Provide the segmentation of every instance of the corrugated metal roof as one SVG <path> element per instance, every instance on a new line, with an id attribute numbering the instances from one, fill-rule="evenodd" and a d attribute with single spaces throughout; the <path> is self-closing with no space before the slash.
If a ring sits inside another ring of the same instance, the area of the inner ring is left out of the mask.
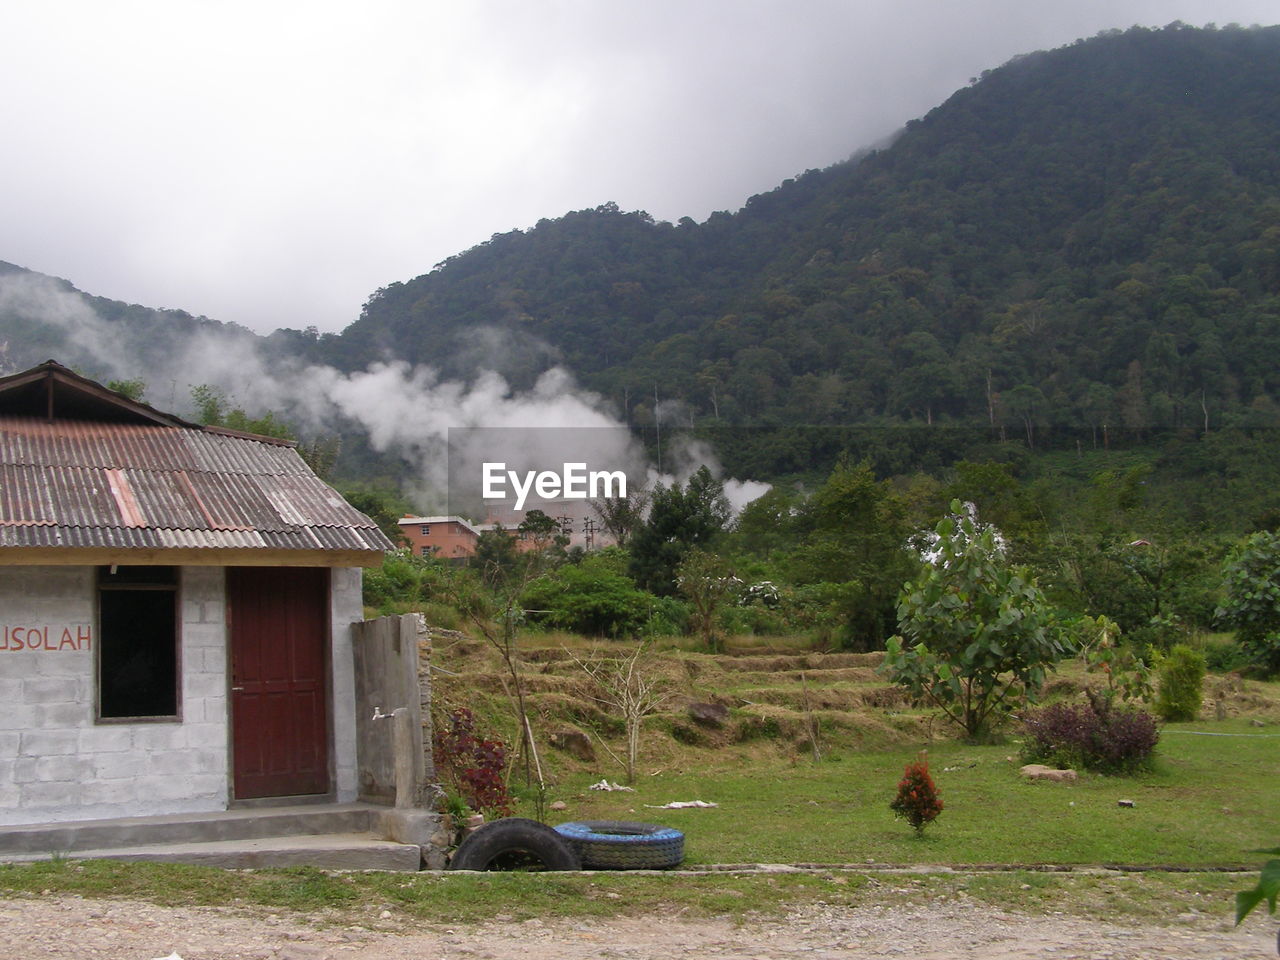
<path id="1" fill-rule="evenodd" d="M 376 525 L 315 476 L 292 446 L 185 427 L 143 423 L 62 421 L 0 415 L 0 546 L 216 549 L 332 550 L 383 551 L 393 546 Z"/>

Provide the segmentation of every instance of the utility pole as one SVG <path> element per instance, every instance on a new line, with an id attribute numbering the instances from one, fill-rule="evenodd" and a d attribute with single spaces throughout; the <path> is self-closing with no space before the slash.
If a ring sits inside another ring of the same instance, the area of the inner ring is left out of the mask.
<path id="1" fill-rule="evenodd" d="M 654 391 L 654 407 L 653 412 L 656 430 L 657 456 L 657 466 L 658 474 L 661 475 L 662 471 L 661 428 L 658 406 L 659 406 L 658 387 L 655 382 Z"/>

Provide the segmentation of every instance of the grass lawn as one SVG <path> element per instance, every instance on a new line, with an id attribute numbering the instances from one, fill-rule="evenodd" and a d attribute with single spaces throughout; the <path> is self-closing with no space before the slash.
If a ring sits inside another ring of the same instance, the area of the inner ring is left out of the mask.
<path id="1" fill-rule="evenodd" d="M 929 748 L 930 769 L 944 801 L 944 812 L 919 838 L 887 809 L 904 764 L 915 756 L 913 750 L 836 754 L 815 764 L 808 759 L 782 764 L 764 748 L 710 759 L 704 767 L 639 777 L 636 794 L 587 791 L 588 777 L 571 778 L 552 796 L 569 802 L 560 819 L 635 819 L 662 823 L 685 831 L 687 864 L 768 862 L 772 863 L 1025 864 L 1110 864 L 1254 867 L 1260 858 L 1250 850 L 1280 844 L 1280 824 L 1275 817 L 1275 791 L 1280 782 L 1280 737 L 1275 726 L 1258 729 L 1241 720 L 1165 725 L 1154 771 L 1137 777 L 1107 777 L 1085 774 L 1075 783 L 1030 782 L 1018 776 L 1017 744 L 983 747 L 938 741 Z M 694 798 L 720 804 L 716 809 L 658 810 L 644 806 Z M 1120 799 L 1134 800 L 1133 808 L 1118 806 Z"/>
<path id="2" fill-rule="evenodd" d="M 1016 745 L 976 747 L 941 741 L 930 747 L 931 766 L 947 808 L 921 839 L 887 810 L 904 762 L 915 756 L 912 749 L 837 754 L 818 763 L 794 759 L 767 740 L 719 752 L 699 750 L 700 768 L 642 777 L 635 794 L 587 791 L 593 776 L 566 774 L 554 794 L 571 805 L 552 819 L 638 819 L 674 825 L 686 832 L 687 865 L 765 862 L 775 863 L 957 865 L 957 873 L 820 870 L 799 874 L 671 874 L 658 877 L 620 874 L 456 874 L 330 873 L 313 869 L 232 872 L 182 865 L 63 860 L 36 864 L 0 866 L 0 896 L 72 895 L 146 900 L 162 904 L 226 906 L 232 909 L 287 911 L 320 924 L 358 924 L 373 929 L 406 929 L 419 922 L 458 923 L 554 917 L 605 917 L 677 910 L 681 915 L 766 919 L 807 903 L 841 906 L 923 904 L 956 899 L 1019 911 L 1164 921 L 1192 912 L 1231 921 L 1234 892 L 1253 886 L 1263 857 L 1248 851 L 1277 844 L 1273 791 L 1280 779 L 1280 744 L 1271 733 L 1240 720 L 1166 726 L 1156 771 L 1138 778 L 1085 777 L 1075 784 L 1027 783 L 1017 775 Z M 1022 870 L 963 872 L 963 866 L 988 863 L 1169 865 L 1183 868 L 1237 866 L 1251 875 L 1206 872 L 1052 873 Z M 716 809 L 656 810 L 643 806 L 693 798 L 718 802 Z M 1135 801 L 1133 809 L 1116 806 L 1121 798 Z M 1197 736 L 1192 731 L 1243 736 Z"/>
<path id="3" fill-rule="evenodd" d="M 0 897 L 37 897 L 55 894 L 110 899 L 136 899 L 172 906 L 212 906 L 234 910 L 287 912 L 321 926 L 358 924 L 369 929 L 406 930 L 419 923 L 477 923 L 497 919 L 516 922 L 534 918 L 675 915 L 690 918 L 713 916 L 766 920 L 807 904 L 843 907 L 919 905 L 956 900 L 1031 914 L 1056 914 L 1163 922 L 1191 912 L 1232 921 L 1234 892 L 1252 886 L 1257 875 L 1153 872 L 1097 875 L 1025 872 L 927 874 L 826 871 L 798 874 L 661 875 L 496 873 L 482 874 L 329 873 L 310 868 L 229 872 L 207 867 L 104 861 L 58 861 L 0 867 Z"/>
<path id="4" fill-rule="evenodd" d="M 1208 696 L 1225 698 L 1235 719 L 1165 725 L 1153 771 L 1134 778 L 1084 775 L 1075 783 L 1026 782 L 1019 775 L 1018 743 L 977 747 L 942 739 L 927 744 L 931 769 L 946 808 L 920 839 L 888 810 L 905 763 L 915 758 L 927 725 L 920 714 L 880 696 L 885 682 L 859 657 L 768 651 L 753 659 L 678 652 L 662 663 L 676 689 L 687 698 L 738 702 L 722 737 L 676 737 L 689 723 L 681 706 L 648 722 L 635 793 L 589 791 L 599 778 L 621 779 L 620 768 L 607 756 L 583 763 L 550 749 L 541 758 L 553 782 L 546 799 L 566 801 L 567 810 L 547 813 L 548 822 L 597 819 L 641 820 L 675 826 L 686 833 L 686 866 L 765 863 L 855 866 L 798 873 L 629 874 L 462 874 L 332 873 L 311 869 L 234 872 L 166 864 L 60 861 L 0 868 L 0 898 L 61 894 L 290 912 L 325 922 L 392 929 L 417 922 L 464 923 L 495 919 L 667 914 L 767 918 L 808 903 L 838 906 L 925 904 L 954 899 L 1022 911 L 1169 921 L 1187 913 L 1232 920 L 1234 892 L 1254 886 L 1264 856 L 1251 851 L 1280 844 L 1275 795 L 1280 779 L 1280 727 L 1273 683 L 1219 690 L 1224 680 L 1210 678 Z M 618 751 L 621 732 L 596 718 L 579 689 L 578 668 L 570 659 L 532 656 L 526 677 L 539 734 L 567 725 L 604 730 Z M 456 644 L 435 693 L 470 707 L 511 743 L 508 705 L 484 644 Z M 1169 866 L 1174 870 L 1095 871 L 971 870 L 984 864 Z M 822 724 L 823 760 L 813 763 L 801 737 L 809 697 Z M 715 809 L 653 809 L 670 801 L 696 799 L 720 804 Z M 516 815 L 533 816 L 534 804 L 525 796 Z M 955 872 L 926 872 L 928 865 L 949 865 Z M 1244 711 L 1268 720 L 1256 728 Z"/>

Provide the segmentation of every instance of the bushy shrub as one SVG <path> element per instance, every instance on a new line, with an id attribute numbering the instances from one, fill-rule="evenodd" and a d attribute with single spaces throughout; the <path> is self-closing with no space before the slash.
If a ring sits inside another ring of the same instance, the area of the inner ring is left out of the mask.
<path id="1" fill-rule="evenodd" d="M 641 628 L 642 636 L 673 636 L 682 635 L 688 631 L 689 607 L 684 601 L 671 597 L 649 596 L 647 600 L 647 617 Z"/>
<path id="2" fill-rule="evenodd" d="M 749 634 L 759 636 L 774 636 L 788 633 L 788 625 L 778 611 L 761 605 L 727 607 L 721 611 L 718 617 L 718 625 L 726 634 Z"/>
<path id="3" fill-rule="evenodd" d="M 1087 702 L 1053 704 L 1030 713 L 1024 718 L 1025 736 L 1023 755 L 1028 762 L 1041 762 L 1064 768 L 1083 768 L 1106 774 L 1132 773 L 1147 767 L 1159 737 L 1157 723 L 1150 713 L 1140 708 L 1120 705 L 1104 695 L 1090 691 Z"/>
<path id="4" fill-rule="evenodd" d="M 440 585 L 446 574 L 440 561 L 416 556 L 405 549 L 386 554 L 382 566 L 365 571 L 362 582 L 365 605 L 376 608 L 382 614 L 417 609 L 440 593 Z"/>
<path id="5" fill-rule="evenodd" d="M 514 808 L 504 775 L 506 764 L 506 748 L 501 740 L 479 738 L 475 732 L 475 717 L 468 708 L 458 708 L 451 713 L 447 723 L 436 727 L 433 738 L 433 755 L 438 775 L 476 811 L 499 816 L 509 816 Z"/>
<path id="6" fill-rule="evenodd" d="M 1202 650 L 1205 660 L 1207 670 L 1217 673 L 1226 673 L 1243 669 L 1249 665 L 1248 656 L 1234 640 L 1221 641 L 1217 640 L 1209 640 L 1204 642 Z"/>
<path id="7" fill-rule="evenodd" d="M 530 583 L 520 599 L 531 622 L 568 629 L 583 634 L 614 637 L 634 635 L 640 631 L 646 619 L 649 596 L 638 589 L 630 578 L 609 568 L 607 564 L 587 560 L 579 565 L 567 565 Z"/>
<path id="8" fill-rule="evenodd" d="M 1202 687 L 1207 665 L 1203 655 L 1183 643 L 1173 647 L 1160 663 L 1160 683 L 1155 705 L 1156 712 L 1163 721 L 1190 721 L 1196 719 L 1202 700 Z"/>
<path id="9" fill-rule="evenodd" d="M 923 832 L 924 827 L 938 817 L 944 808 L 939 793 L 929 773 L 926 756 L 922 753 L 918 759 L 906 765 L 903 776 L 898 785 L 897 794 L 890 807 L 898 818 L 906 819 L 919 835 Z"/>

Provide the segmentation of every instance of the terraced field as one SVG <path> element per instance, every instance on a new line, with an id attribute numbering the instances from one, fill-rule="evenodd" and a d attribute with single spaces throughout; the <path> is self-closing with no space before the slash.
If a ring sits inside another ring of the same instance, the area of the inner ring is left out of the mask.
<path id="1" fill-rule="evenodd" d="M 666 697 L 659 710 L 645 721 L 641 765 L 652 770 L 715 753 L 746 756 L 765 749 L 779 758 L 813 756 L 815 738 L 819 754 L 838 748 L 905 746 L 935 733 L 936 717 L 912 708 L 906 693 L 878 674 L 882 653 L 781 652 L 755 647 L 717 656 L 670 647 L 647 654 L 640 664 L 645 676 L 657 679 Z M 517 671 L 543 763 L 554 776 L 593 770 L 615 779 L 622 768 L 608 756 L 623 751 L 623 720 L 600 701 L 600 691 L 583 666 L 633 652 L 634 644 L 606 642 L 595 644 L 567 635 L 552 647 L 536 636 L 520 649 Z M 515 692 L 512 674 L 491 645 L 450 631 L 434 631 L 433 679 L 437 721 L 455 707 L 467 706 L 495 733 L 514 744 L 519 738 L 510 698 Z M 599 759 L 594 763 L 555 749 L 568 732 L 588 738 Z M 689 707 L 709 703 L 723 708 L 718 719 L 695 718 Z"/>

